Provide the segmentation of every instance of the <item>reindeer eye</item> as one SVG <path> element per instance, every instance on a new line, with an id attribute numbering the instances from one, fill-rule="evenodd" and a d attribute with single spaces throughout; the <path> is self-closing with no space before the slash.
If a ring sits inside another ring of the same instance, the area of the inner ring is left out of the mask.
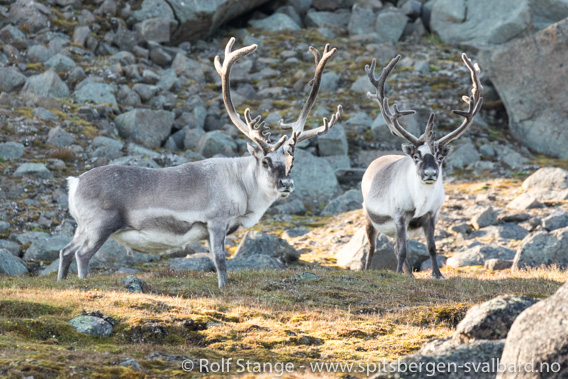
<path id="1" fill-rule="evenodd" d="M 414 154 L 413 159 L 417 161 L 421 159 L 419 158 L 421 158 L 419 153 L 415 153 L 417 154 Z"/>
<path id="2" fill-rule="evenodd" d="M 264 158 L 262 161 L 262 164 L 263 168 L 268 169 L 270 166 L 270 162 L 268 158 Z"/>

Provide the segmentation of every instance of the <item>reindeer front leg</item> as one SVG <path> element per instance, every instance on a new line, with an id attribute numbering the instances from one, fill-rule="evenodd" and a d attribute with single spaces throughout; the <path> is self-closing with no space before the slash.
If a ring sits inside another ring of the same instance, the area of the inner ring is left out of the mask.
<path id="1" fill-rule="evenodd" d="M 444 277 L 440 272 L 438 264 L 436 255 L 437 255 L 434 235 L 435 229 L 435 218 L 430 214 L 427 219 L 423 227 L 424 233 L 426 237 L 427 243 L 427 247 L 430 257 L 432 265 L 432 273 L 431 277 L 437 279 L 444 279 Z"/>
<path id="2" fill-rule="evenodd" d="M 397 269 L 397 273 L 404 273 L 413 276 L 411 268 L 407 260 L 407 222 L 406 217 L 403 215 L 396 219 L 396 241 L 395 246 L 396 244 L 397 262 L 398 260 Z"/>
<path id="3" fill-rule="evenodd" d="M 208 223 L 209 241 L 209 247 L 211 256 L 215 265 L 218 276 L 218 286 L 220 288 L 227 284 L 226 264 L 225 255 L 225 249 L 226 227 L 225 225 L 217 223 Z"/>

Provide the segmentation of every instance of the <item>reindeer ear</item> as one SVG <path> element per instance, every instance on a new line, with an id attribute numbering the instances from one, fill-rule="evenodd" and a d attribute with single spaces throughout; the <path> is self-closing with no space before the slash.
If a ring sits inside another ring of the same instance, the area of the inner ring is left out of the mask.
<path id="1" fill-rule="evenodd" d="M 438 150 L 437 157 L 439 161 L 442 161 L 454 151 L 454 147 L 449 145 L 446 145 L 444 146 Z"/>
<path id="2" fill-rule="evenodd" d="M 402 144 L 402 149 L 404 153 L 412 158 L 416 150 L 416 147 L 412 144 Z"/>
<path id="3" fill-rule="evenodd" d="M 252 144 L 247 143 L 247 148 L 250 154 L 256 158 L 259 162 L 264 156 L 264 154 L 261 148 L 255 145 L 250 145 Z"/>

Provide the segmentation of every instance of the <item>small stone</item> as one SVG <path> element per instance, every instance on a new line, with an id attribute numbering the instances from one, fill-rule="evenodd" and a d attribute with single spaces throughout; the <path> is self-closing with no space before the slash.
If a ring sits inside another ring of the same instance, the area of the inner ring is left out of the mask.
<path id="1" fill-rule="evenodd" d="M 118 364 L 119 366 L 128 367 L 133 367 L 131 368 L 135 371 L 140 371 L 141 369 L 141 367 L 137 360 L 130 358 L 127 359 L 123 361 Z"/>
<path id="2" fill-rule="evenodd" d="M 472 209 L 466 210 L 466 213 L 473 214 L 471 221 L 472 226 L 477 230 L 488 226 L 497 224 L 498 220 L 498 215 L 496 211 L 491 207 L 475 207 Z"/>
<path id="3" fill-rule="evenodd" d="M 122 280 L 122 283 L 129 292 L 134 293 L 146 293 L 145 288 L 147 287 L 145 282 L 133 275 L 128 276 Z"/>
<path id="4" fill-rule="evenodd" d="M 305 228 L 296 228 L 292 229 L 289 229 L 284 231 L 282 237 L 283 238 L 285 239 L 294 238 L 306 235 L 308 232 L 309 234 L 309 229 Z"/>
<path id="5" fill-rule="evenodd" d="M 63 129 L 59 125 L 49 131 L 47 140 L 47 144 L 60 147 L 66 147 L 74 143 L 74 138 L 73 134 L 69 133 Z"/>
<path id="6" fill-rule="evenodd" d="M 484 266 L 484 268 L 488 270 L 495 271 L 510 269 L 513 265 L 513 260 L 505 260 L 494 258 L 493 259 L 489 259 L 485 261 Z"/>
<path id="7" fill-rule="evenodd" d="M 108 337 L 112 333 L 113 327 L 110 323 L 103 319 L 98 317 L 87 315 L 81 315 L 70 320 L 69 323 L 79 332 L 96 336 L 101 337 Z"/>
<path id="8" fill-rule="evenodd" d="M 300 280 L 311 281 L 320 280 L 321 278 L 321 277 L 313 273 L 309 272 L 303 272 L 296 275 L 296 278 Z"/>

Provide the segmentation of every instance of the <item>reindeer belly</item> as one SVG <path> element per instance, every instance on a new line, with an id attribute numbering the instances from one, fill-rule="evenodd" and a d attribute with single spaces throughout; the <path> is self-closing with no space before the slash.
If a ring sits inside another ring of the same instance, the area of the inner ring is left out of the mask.
<path id="1" fill-rule="evenodd" d="M 375 229 L 381 233 L 386 235 L 392 238 L 396 238 L 396 226 L 393 219 L 390 216 L 374 214 L 368 211 L 367 211 L 369 218 Z M 419 219 L 413 219 L 409 224 L 407 230 L 407 238 L 414 238 L 419 236 L 422 229 L 422 224 L 418 225 L 416 221 Z"/>
<path id="2" fill-rule="evenodd" d="M 113 238 L 119 243 L 135 251 L 146 253 L 157 253 L 181 247 L 208 237 L 208 232 L 206 226 L 201 223 L 196 223 L 190 224 L 186 222 L 181 222 L 175 227 L 171 224 L 157 222 L 154 218 L 153 222 L 149 222 L 146 224 L 154 224 L 138 229 L 129 229 L 113 234 Z"/>

